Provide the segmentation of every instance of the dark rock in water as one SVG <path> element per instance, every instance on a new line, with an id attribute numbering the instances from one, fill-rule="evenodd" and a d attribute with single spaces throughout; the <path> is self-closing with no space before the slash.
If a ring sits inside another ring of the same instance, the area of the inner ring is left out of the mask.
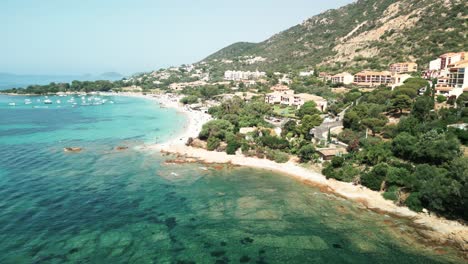
<path id="1" fill-rule="evenodd" d="M 213 251 L 209 254 L 214 257 L 219 257 L 225 255 L 226 251 L 222 250 L 216 250 L 218 251 Z"/>
<path id="2" fill-rule="evenodd" d="M 196 221 L 196 219 L 194 218 L 190 218 L 190 221 Z"/>
<path id="3" fill-rule="evenodd" d="M 245 255 L 241 257 L 239 261 L 241 263 L 246 263 L 250 261 L 251 259 L 251 258 Z"/>
<path id="4" fill-rule="evenodd" d="M 178 264 L 195 264 L 197 263 L 193 261 L 179 260 L 175 263 Z"/>
<path id="5" fill-rule="evenodd" d="M 66 152 L 78 152 L 82 151 L 82 148 L 78 147 L 65 147 L 64 150 Z"/>
<path id="6" fill-rule="evenodd" d="M 240 242 L 243 244 L 249 244 L 253 243 L 254 240 L 253 239 L 249 237 L 247 237 L 243 238 Z"/>
<path id="7" fill-rule="evenodd" d="M 267 252 L 263 249 L 260 249 L 259 252 L 259 254 L 264 254 Z"/>
<path id="8" fill-rule="evenodd" d="M 118 151 L 120 151 L 128 149 L 128 147 L 126 146 L 117 146 L 115 149 Z"/>
<path id="9" fill-rule="evenodd" d="M 339 244 L 333 244 L 331 245 L 335 248 L 342 249 L 342 246 Z"/>
<path id="10" fill-rule="evenodd" d="M 226 246 L 227 244 L 227 243 L 223 241 L 221 242 L 220 243 L 221 246 Z"/>
<path id="11" fill-rule="evenodd" d="M 176 219 L 175 217 L 170 217 L 165 220 L 165 224 L 168 228 L 170 230 L 174 228 L 177 224 Z"/>
<path id="12" fill-rule="evenodd" d="M 72 248 L 71 251 L 70 249 L 68 253 L 71 254 L 77 253 L 79 250 L 78 248 Z"/>

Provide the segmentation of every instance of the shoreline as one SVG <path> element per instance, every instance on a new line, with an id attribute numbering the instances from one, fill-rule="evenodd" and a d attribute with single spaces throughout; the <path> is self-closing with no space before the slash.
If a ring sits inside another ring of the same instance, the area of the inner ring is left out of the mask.
<path id="1" fill-rule="evenodd" d="M 431 214 L 414 212 L 407 207 L 398 206 L 391 201 L 386 199 L 378 192 L 369 189 L 363 186 L 350 183 L 342 182 L 332 179 L 328 179 L 319 172 L 306 168 L 295 162 L 291 161 L 281 164 L 265 159 L 247 157 L 241 154 L 229 155 L 223 152 L 208 151 L 203 149 L 196 148 L 184 145 L 189 137 L 197 137 L 201 129 L 202 125 L 212 119 L 209 115 L 198 111 L 190 111 L 185 107 L 181 106 L 178 101 L 170 103 L 167 102 L 167 95 L 159 96 L 161 98 L 133 94 L 128 96 L 135 96 L 148 98 L 152 98 L 168 107 L 174 108 L 178 111 L 187 115 L 189 123 L 182 135 L 168 141 L 158 144 L 151 144 L 141 147 L 142 150 L 158 151 L 163 153 L 179 155 L 187 159 L 189 158 L 194 159 L 200 162 L 211 164 L 229 164 L 270 171 L 292 177 L 304 183 L 319 187 L 324 192 L 332 193 L 346 199 L 361 203 L 368 209 L 379 213 L 388 214 L 392 216 L 408 219 L 421 231 L 423 236 L 432 242 L 443 245 L 448 244 L 454 245 L 461 250 L 464 257 L 468 259 L 468 226 L 456 221 L 447 219 Z M 196 118 L 198 117 L 196 122 L 192 121 L 192 117 Z"/>
<path id="2" fill-rule="evenodd" d="M 422 236 L 431 242 L 442 245 L 451 244 L 460 249 L 464 258 L 468 259 L 468 227 L 461 223 L 432 215 L 412 211 L 408 208 L 398 206 L 391 201 L 384 199 L 381 193 L 371 190 L 361 185 L 356 186 L 351 183 L 342 182 L 332 179 L 328 179 L 319 172 L 306 168 L 295 162 L 291 161 L 281 164 L 265 159 L 246 157 L 241 154 L 233 155 L 186 146 L 185 144 L 190 137 L 197 137 L 204 123 L 212 120 L 211 115 L 188 108 L 179 103 L 181 96 L 164 94 L 160 95 L 144 95 L 140 93 L 126 92 L 128 93 L 99 93 L 105 96 L 125 96 L 151 100 L 157 103 L 162 107 L 175 109 L 176 111 L 185 115 L 187 119 L 187 125 L 183 127 L 182 131 L 173 136 L 168 140 L 161 143 L 146 143 L 137 149 L 142 150 L 147 150 L 179 155 L 186 159 L 191 158 L 199 162 L 211 164 L 231 164 L 269 171 L 295 178 L 305 184 L 312 185 L 320 188 L 322 192 L 330 193 L 352 201 L 361 203 L 368 209 L 378 213 L 386 214 L 396 217 L 408 219 L 415 225 Z"/>
<path id="3" fill-rule="evenodd" d="M 420 213 L 412 211 L 407 207 L 402 207 L 398 206 L 391 201 L 384 199 L 381 193 L 371 190 L 363 186 L 350 183 L 342 182 L 332 179 L 327 179 L 321 174 L 315 171 L 303 167 L 296 163 L 291 161 L 281 164 L 265 159 L 246 157 L 241 154 L 233 155 L 227 155 L 226 153 L 209 151 L 178 144 L 154 144 L 143 149 L 159 151 L 168 154 L 175 154 L 183 157 L 187 159 L 194 159 L 198 162 L 210 164 L 229 164 L 270 171 L 294 178 L 305 184 L 313 185 L 320 188 L 322 192 L 330 193 L 352 201 L 361 203 L 368 209 L 378 213 L 391 215 L 393 217 L 398 217 L 408 219 L 413 223 L 425 238 L 434 243 L 442 245 L 451 244 L 460 249 L 464 257 L 468 259 L 468 227 L 459 222 L 436 216 L 432 214 Z"/>

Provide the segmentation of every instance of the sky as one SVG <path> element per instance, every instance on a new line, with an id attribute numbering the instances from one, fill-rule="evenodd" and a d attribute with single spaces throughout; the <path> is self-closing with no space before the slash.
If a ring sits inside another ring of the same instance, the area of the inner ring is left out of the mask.
<path id="1" fill-rule="evenodd" d="M 220 0 L 24 0 L 0 0 L 0 72 L 20 74 L 95 74 L 106 72 L 118 72 L 126 75 L 138 72 L 148 71 L 170 66 L 196 62 L 224 47 L 238 41 L 260 42 L 279 32 L 297 24 L 310 17 L 332 8 L 336 8 L 352 2 L 351 0 L 247 0 L 224 1 Z"/>

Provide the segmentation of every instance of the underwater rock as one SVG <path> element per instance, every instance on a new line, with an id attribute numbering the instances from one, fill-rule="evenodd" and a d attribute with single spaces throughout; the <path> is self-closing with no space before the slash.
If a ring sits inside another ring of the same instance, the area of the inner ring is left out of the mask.
<path id="1" fill-rule="evenodd" d="M 64 150 L 66 152 L 78 152 L 82 151 L 82 148 L 78 147 L 65 147 Z"/>

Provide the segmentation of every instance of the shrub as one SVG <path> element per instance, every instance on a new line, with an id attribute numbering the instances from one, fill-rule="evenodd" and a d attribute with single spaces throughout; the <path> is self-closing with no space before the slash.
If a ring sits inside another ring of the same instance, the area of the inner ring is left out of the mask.
<path id="1" fill-rule="evenodd" d="M 338 168 L 343 166 L 344 162 L 345 161 L 343 157 L 338 156 L 334 156 L 336 157 L 333 157 L 331 161 L 331 165 L 335 168 Z"/>
<path id="2" fill-rule="evenodd" d="M 388 200 L 397 201 L 398 199 L 398 187 L 396 186 L 390 186 L 390 187 L 383 195 L 384 198 Z"/>
<path id="3" fill-rule="evenodd" d="M 198 102 L 198 97 L 196 96 L 187 96 L 183 98 L 179 101 L 182 103 L 185 104 L 194 104 Z"/>
<path id="4" fill-rule="evenodd" d="M 361 176 L 361 184 L 371 189 L 376 191 L 380 191 L 382 184 L 383 181 L 385 180 L 388 168 L 388 164 L 382 163 L 377 165 L 370 171 L 371 172 L 366 173 Z"/>
<path id="5" fill-rule="evenodd" d="M 423 208 L 420 198 L 420 196 L 418 192 L 414 192 L 409 195 L 410 196 L 406 199 L 405 203 L 410 209 L 417 212 L 421 212 Z"/>
<path id="6" fill-rule="evenodd" d="M 298 155 L 302 163 L 303 162 L 307 162 L 311 161 L 314 157 L 315 151 L 316 153 L 314 146 L 311 144 L 307 144 L 309 145 L 302 146 L 299 151 L 299 155 Z"/>
<path id="7" fill-rule="evenodd" d="M 260 138 L 262 145 L 268 147 L 272 149 L 285 149 L 289 147 L 289 142 L 286 140 L 278 137 L 267 135 Z"/>
<path id="8" fill-rule="evenodd" d="M 220 146 L 221 140 L 216 137 L 209 137 L 207 141 L 207 150 L 211 151 L 215 150 Z"/>
<path id="9" fill-rule="evenodd" d="M 438 103 L 442 103 L 447 101 L 447 98 L 446 97 L 442 95 L 438 95 L 437 97 L 437 101 Z"/>

